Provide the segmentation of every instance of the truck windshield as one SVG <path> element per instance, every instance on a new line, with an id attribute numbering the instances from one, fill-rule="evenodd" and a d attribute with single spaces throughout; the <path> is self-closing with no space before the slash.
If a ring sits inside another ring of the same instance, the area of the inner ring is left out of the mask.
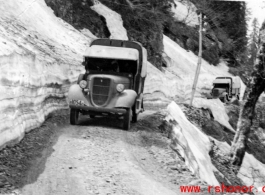
<path id="1" fill-rule="evenodd" d="M 85 61 L 85 66 L 87 70 L 102 71 L 108 71 L 124 73 L 129 73 L 135 75 L 137 71 L 137 61 L 129 60 L 112 59 L 96 58 L 86 58 Z"/>
<path id="2" fill-rule="evenodd" d="M 227 84 L 214 84 L 214 88 L 229 88 L 229 85 Z"/>

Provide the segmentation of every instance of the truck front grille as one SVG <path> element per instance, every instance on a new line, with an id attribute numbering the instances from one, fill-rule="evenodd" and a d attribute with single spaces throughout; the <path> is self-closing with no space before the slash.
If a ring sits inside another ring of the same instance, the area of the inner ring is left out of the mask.
<path id="1" fill-rule="evenodd" d="M 110 79 L 106 78 L 94 78 L 92 92 L 92 99 L 95 104 L 99 106 L 101 106 L 105 104 L 107 102 L 109 94 L 110 84 Z"/>

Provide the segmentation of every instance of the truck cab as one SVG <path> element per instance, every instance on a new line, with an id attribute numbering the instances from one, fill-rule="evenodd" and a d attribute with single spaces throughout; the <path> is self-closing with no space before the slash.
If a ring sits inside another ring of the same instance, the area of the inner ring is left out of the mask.
<path id="1" fill-rule="evenodd" d="M 211 95 L 214 99 L 218 98 L 223 102 L 227 102 L 231 100 L 233 98 L 231 97 L 236 97 L 239 101 L 240 97 L 241 82 L 239 77 L 217 77 L 213 82 L 213 87 L 211 91 Z"/>
<path id="2" fill-rule="evenodd" d="M 85 74 L 80 74 L 76 84 L 72 85 L 69 90 L 70 123 L 74 125 L 78 124 L 78 118 L 80 114 L 88 115 L 92 118 L 98 115 L 114 115 L 123 117 L 123 129 L 128 130 L 130 127 L 130 121 L 137 122 L 138 115 L 143 109 L 143 93 L 144 83 L 147 72 L 147 53 L 140 43 L 132 41 L 128 41 L 109 39 L 98 39 L 93 41 L 85 53 L 83 63 L 85 70 Z"/>

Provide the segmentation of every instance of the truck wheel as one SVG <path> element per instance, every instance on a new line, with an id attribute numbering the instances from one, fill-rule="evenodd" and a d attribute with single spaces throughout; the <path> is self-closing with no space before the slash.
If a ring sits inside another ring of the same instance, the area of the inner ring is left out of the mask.
<path id="1" fill-rule="evenodd" d="M 228 95 L 225 95 L 225 97 L 219 99 L 224 103 L 226 103 L 230 102 L 230 97 L 229 99 Z"/>
<path id="2" fill-rule="evenodd" d="M 225 96 L 226 102 L 226 103 L 230 102 L 231 99 L 230 99 L 228 95 Z"/>
<path id="3" fill-rule="evenodd" d="M 132 118 L 132 122 L 135 123 L 138 121 L 138 114 L 134 111 L 133 110 Z"/>
<path id="4" fill-rule="evenodd" d="M 77 125 L 78 123 L 79 114 L 79 110 L 75 109 L 70 109 L 70 124 L 73 125 Z"/>
<path id="5" fill-rule="evenodd" d="M 220 98 L 221 102 L 226 103 L 230 102 L 229 101 L 229 99 L 227 95 L 224 97 L 222 97 Z"/>
<path id="6" fill-rule="evenodd" d="M 129 130 L 130 129 L 131 115 L 131 108 L 128 108 L 125 114 L 124 113 L 123 126 L 124 131 L 125 130 Z"/>

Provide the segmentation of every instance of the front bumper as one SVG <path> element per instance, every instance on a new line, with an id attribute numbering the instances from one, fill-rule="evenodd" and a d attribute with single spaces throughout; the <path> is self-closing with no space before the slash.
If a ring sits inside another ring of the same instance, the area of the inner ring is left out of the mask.
<path id="1" fill-rule="evenodd" d="M 95 107 L 91 106 L 75 105 L 71 105 L 70 103 L 69 107 L 73 109 L 83 110 L 85 111 L 89 111 L 103 113 L 107 113 L 124 114 L 126 113 L 126 109 L 120 108 L 109 108 Z"/>

